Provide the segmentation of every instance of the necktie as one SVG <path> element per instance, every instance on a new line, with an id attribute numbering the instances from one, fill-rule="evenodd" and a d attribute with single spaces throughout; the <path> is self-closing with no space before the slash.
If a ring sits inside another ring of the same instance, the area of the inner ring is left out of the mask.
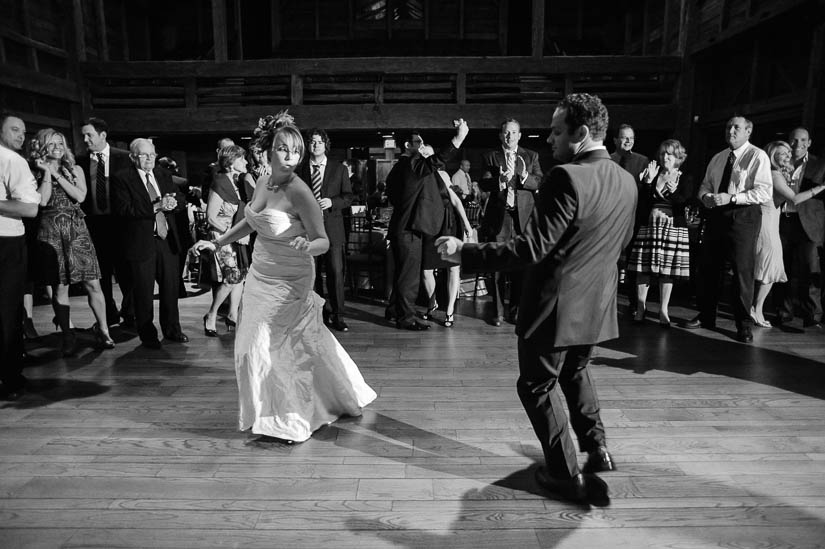
<path id="1" fill-rule="evenodd" d="M 102 153 L 96 153 L 96 160 L 97 164 L 95 184 L 97 208 L 102 211 L 107 210 L 108 208 L 108 203 L 106 189 L 105 161 Z"/>
<path id="2" fill-rule="evenodd" d="M 506 155 L 507 171 L 510 175 L 511 178 L 507 185 L 506 208 L 513 208 L 515 205 L 515 191 L 511 183 L 514 179 L 515 175 L 514 173 L 515 169 L 515 154 L 511 152 L 507 152 Z"/>
<path id="3" fill-rule="evenodd" d="M 719 186 L 719 191 L 725 190 L 729 194 L 736 194 L 736 186 L 731 184 L 731 179 L 733 167 L 736 159 L 732 150 L 729 154 L 725 167 L 723 171 Z"/>
<path id="4" fill-rule="evenodd" d="M 321 187 L 322 181 L 320 169 L 320 165 L 315 164 L 311 167 L 313 168 L 311 178 L 312 191 L 317 201 L 321 199 Z"/>
<path id="5" fill-rule="evenodd" d="M 155 214 L 156 228 L 157 235 L 162 239 L 165 239 L 168 233 L 168 225 L 164 214 L 162 210 L 157 210 Z M 153 205 L 159 201 L 159 196 L 152 184 L 153 175 L 147 171 L 146 176 L 146 187 L 151 201 Z"/>

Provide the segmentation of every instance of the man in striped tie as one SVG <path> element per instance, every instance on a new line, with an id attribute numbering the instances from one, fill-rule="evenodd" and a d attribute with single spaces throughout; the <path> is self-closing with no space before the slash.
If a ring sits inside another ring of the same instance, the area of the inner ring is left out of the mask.
<path id="1" fill-rule="evenodd" d="M 315 258 L 316 269 L 315 292 L 326 299 L 323 313 L 325 323 L 337 331 L 347 332 L 349 328 L 344 319 L 344 250 L 346 243 L 346 234 L 344 228 L 343 210 L 349 207 L 354 196 L 347 168 L 341 162 L 331 162 L 327 155 L 330 150 L 331 142 L 326 132 L 319 128 L 314 128 L 309 131 L 307 140 L 309 151 L 308 159 L 301 173 L 302 178 L 310 187 L 323 213 L 324 226 L 330 243 L 329 251 Z M 323 282 L 323 273 L 326 273 L 326 293 Z"/>

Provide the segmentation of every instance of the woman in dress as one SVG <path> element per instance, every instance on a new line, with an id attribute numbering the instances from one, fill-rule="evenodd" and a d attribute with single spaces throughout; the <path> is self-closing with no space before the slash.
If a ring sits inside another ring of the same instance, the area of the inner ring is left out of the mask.
<path id="1" fill-rule="evenodd" d="M 218 173 L 213 181 L 207 205 L 207 221 L 210 227 L 210 235 L 213 240 L 244 219 L 244 212 L 247 202 L 247 192 L 250 188 L 248 180 L 252 177 L 247 172 L 247 162 L 244 149 L 236 144 L 221 148 L 218 155 Z M 219 307 L 228 296 L 230 300 L 228 314 L 225 321 L 228 330 L 235 329 L 245 276 L 249 267 L 249 236 L 245 236 L 230 244 L 226 244 L 216 252 L 220 279 L 213 292 L 213 299 L 209 310 L 203 318 L 204 332 L 207 337 L 217 337 L 216 320 Z"/>
<path id="2" fill-rule="evenodd" d="M 315 274 L 313 257 L 325 253 L 329 245 L 324 229 L 321 211 L 309 186 L 293 173 L 305 153 L 303 138 L 289 115 L 283 113 L 260 120 L 256 133 L 263 150 L 269 150 L 272 174 L 266 184 L 258 184 L 246 210 L 245 219 L 214 241 L 196 243 L 194 250 L 215 249 L 257 231 L 258 237 L 243 294 L 235 343 L 235 363 L 239 392 L 239 428 L 253 433 L 296 442 L 307 440 L 315 430 L 343 415 L 358 415 L 377 395 L 365 382 L 354 362 L 323 323 L 322 314 L 324 300 L 313 292 Z"/>
<path id="3" fill-rule="evenodd" d="M 113 349 L 114 343 L 108 332 L 105 303 L 99 282 L 100 272 L 95 249 L 86 226 L 80 204 L 84 200 L 87 190 L 83 171 L 75 163 L 73 155 L 66 145 L 65 136 L 53 129 L 47 128 L 39 131 L 32 143 L 31 159 L 41 196 L 41 207 L 40 222 L 37 235 L 38 245 L 37 270 L 41 283 L 52 286 L 52 302 L 55 315 L 54 323 L 60 327 L 63 334 L 62 354 L 70 357 L 77 351 L 77 341 L 70 322 L 69 285 L 81 281 L 88 295 L 88 302 L 96 319 L 93 329 L 98 347 L 105 349 Z"/>
<path id="4" fill-rule="evenodd" d="M 795 193 L 789 186 L 793 170 L 791 159 L 791 149 L 788 143 L 781 141 L 773 141 L 766 146 L 766 152 L 770 160 L 773 189 L 773 200 L 761 205 L 762 222 L 756 248 L 755 271 L 755 279 L 759 284 L 755 294 L 751 315 L 755 324 L 762 327 L 771 327 L 770 322 L 765 319 L 763 309 L 765 301 L 774 283 L 787 281 L 779 229 L 781 205 L 787 202 L 797 205 L 812 198 L 825 190 L 825 185 L 819 185 L 800 193 Z"/>
<path id="5" fill-rule="evenodd" d="M 679 169 L 686 157 L 686 152 L 679 140 L 669 139 L 661 144 L 658 151 L 659 163 L 652 160 L 641 175 L 642 187 L 640 191 L 638 210 L 641 218 L 647 220 L 639 229 L 632 243 L 627 269 L 637 273 L 637 303 L 634 321 L 643 322 L 646 311 L 646 303 L 651 277 L 658 277 L 660 295 L 659 324 L 664 327 L 670 327 L 669 304 L 674 282 L 689 280 L 689 237 L 685 214 L 685 208 L 693 198 L 694 190 L 691 178 Z"/>
<path id="6" fill-rule="evenodd" d="M 460 287 L 460 266 L 443 260 L 437 250 L 435 243 L 436 236 L 424 235 L 422 241 L 423 249 L 422 258 L 423 282 L 429 299 L 427 311 L 422 315 L 424 320 L 429 320 L 437 309 L 435 269 L 448 269 L 448 284 L 446 313 L 444 327 L 452 327 L 455 322 L 454 310 Z M 455 236 L 463 241 L 472 229 L 461 200 L 451 188 L 449 174 L 439 169 L 440 192 L 445 212 L 444 221 L 439 236 Z M 462 220 L 458 223 L 457 217 Z"/>

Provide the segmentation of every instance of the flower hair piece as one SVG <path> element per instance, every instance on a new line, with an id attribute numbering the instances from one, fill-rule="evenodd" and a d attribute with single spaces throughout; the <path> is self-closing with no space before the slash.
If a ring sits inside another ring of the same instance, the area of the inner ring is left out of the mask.
<path id="1" fill-rule="evenodd" d="M 268 150 L 271 146 L 272 140 L 275 132 L 279 129 L 285 126 L 295 126 L 294 117 L 288 113 L 287 108 L 274 115 L 268 115 L 259 119 L 257 126 L 253 131 L 255 138 L 255 144 L 259 146 L 262 150 Z"/>

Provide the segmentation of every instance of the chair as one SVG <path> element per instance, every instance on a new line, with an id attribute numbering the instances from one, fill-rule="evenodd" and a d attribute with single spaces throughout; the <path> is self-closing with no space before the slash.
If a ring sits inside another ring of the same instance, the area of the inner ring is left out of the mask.
<path id="1" fill-rule="evenodd" d="M 346 276 L 349 282 L 353 297 L 357 297 L 360 289 L 372 290 L 377 288 L 386 289 L 387 285 L 386 267 L 388 243 L 386 239 L 386 232 L 373 227 L 369 219 L 364 216 L 351 216 L 350 221 L 350 231 L 346 246 L 346 252 L 345 263 L 347 272 Z M 376 285 L 380 280 L 381 286 Z M 366 284 L 362 285 L 365 280 Z"/>

